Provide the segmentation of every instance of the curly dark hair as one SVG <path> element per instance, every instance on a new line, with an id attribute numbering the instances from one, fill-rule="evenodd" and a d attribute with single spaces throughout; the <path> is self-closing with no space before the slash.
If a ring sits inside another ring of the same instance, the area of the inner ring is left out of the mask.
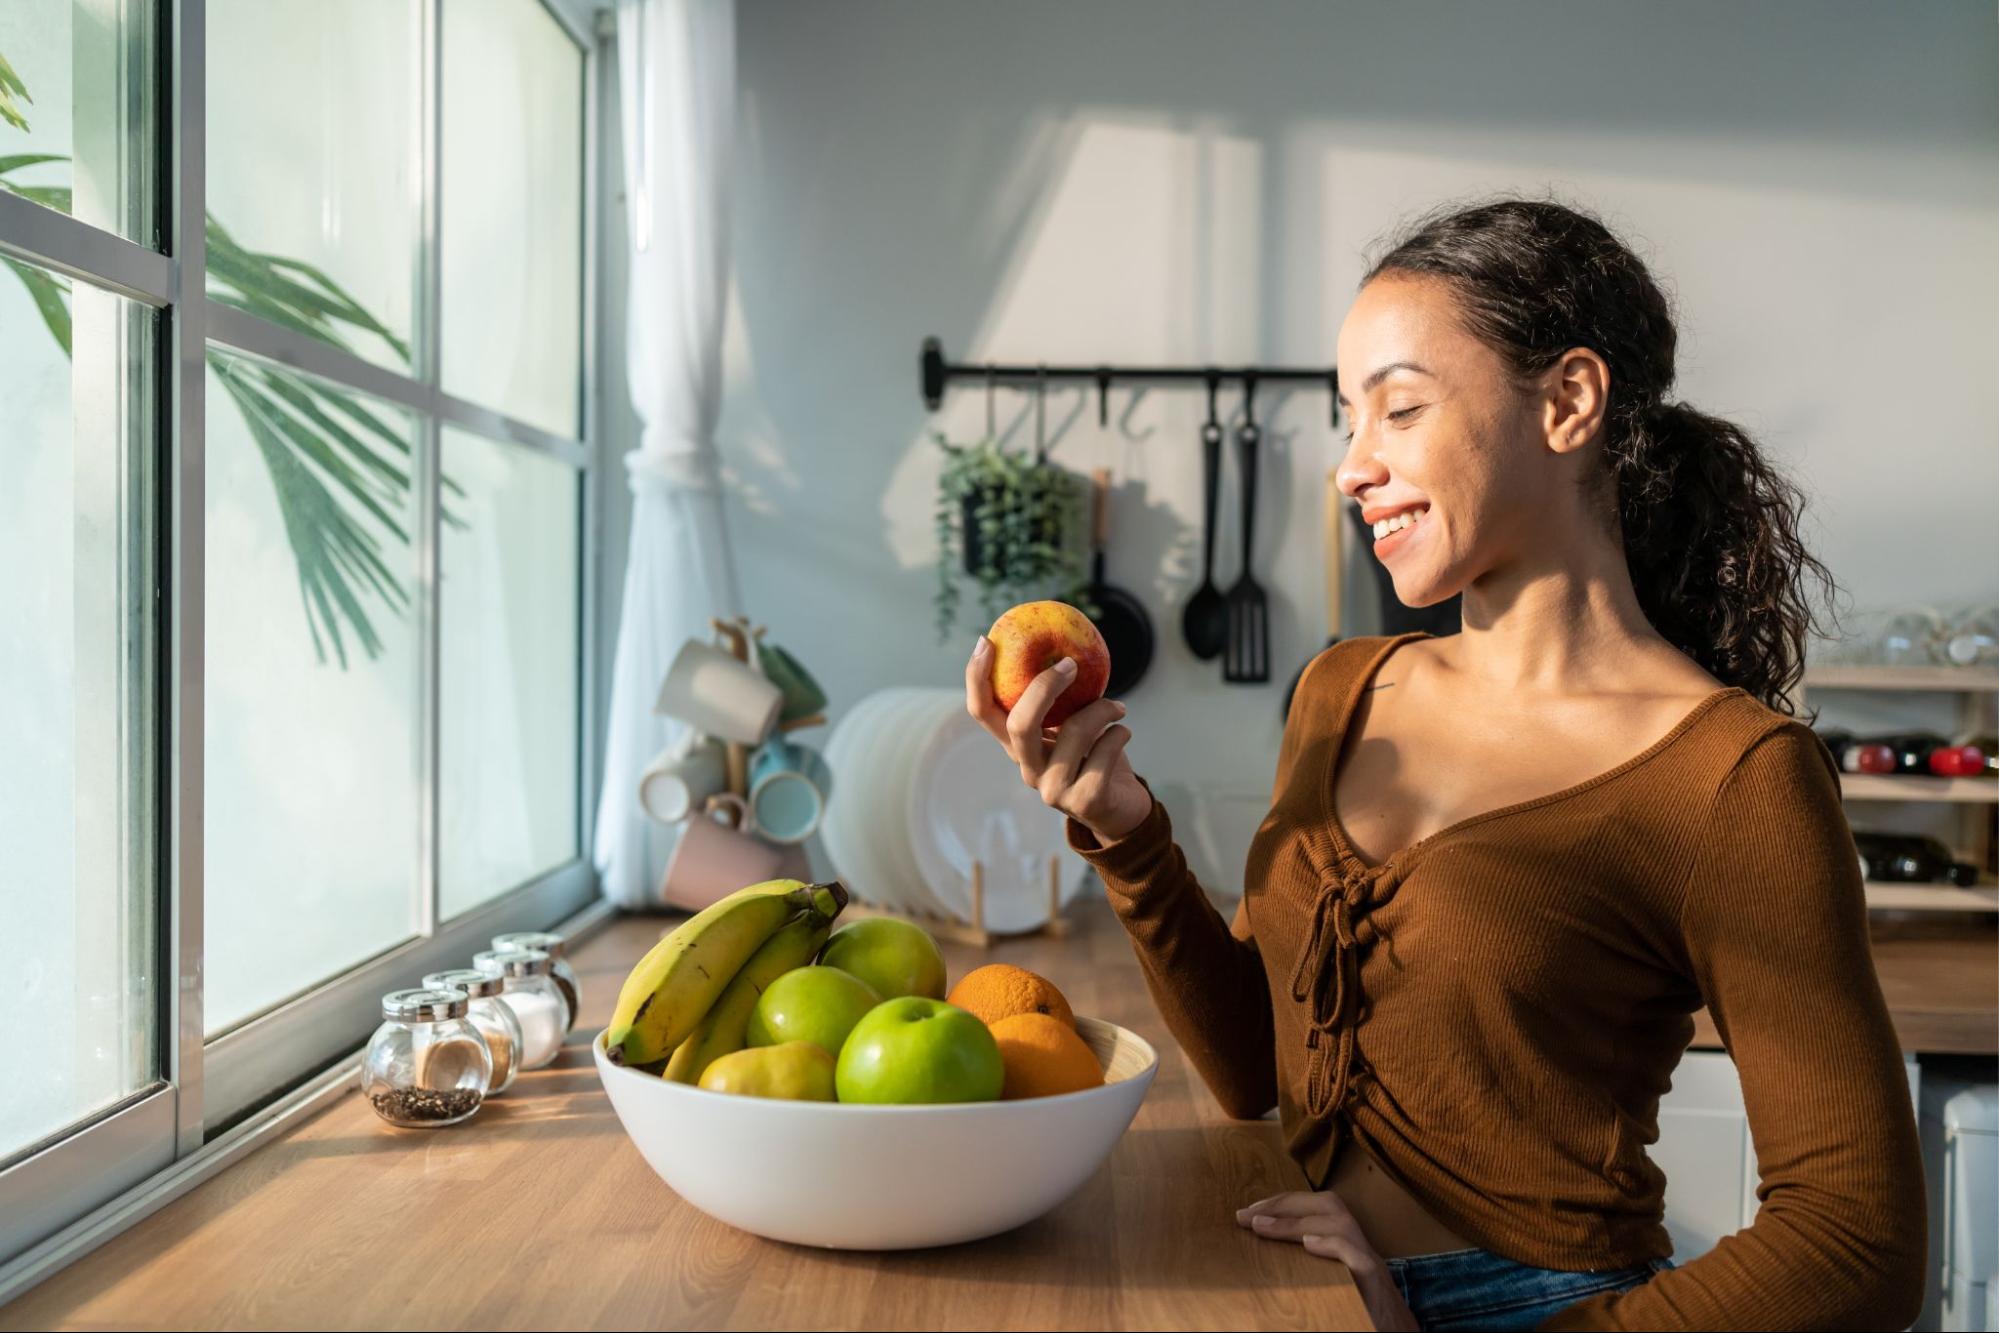
<path id="1" fill-rule="evenodd" d="M 1593 349 L 1610 367 L 1610 394 L 1602 440 L 1604 465 L 1586 483 L 1616 521 L 1641 609 L 1658 632 L 1724 684 L 1738 687 L 1786 714 L 1803 669 L 1806 641 L 1819 623 L 1807 582 L 1835 594 L 1838 585 L 1798 536 L 1803 497 L 1739 426 L 1667 397 L 1675 378 L 1676 330 L 1669 301 L 1641 260 L 1596 217 L 1561 203 L 1508 198 L 1467 206 L 1445 206 L 1414 221 L 1370 269 L 1362 284 L 1388 272 L 1438 277 L 1450 284 L 1468 331 L 1501 354 L 1523 378 L 1543 372 L 1574 347 Z"/>

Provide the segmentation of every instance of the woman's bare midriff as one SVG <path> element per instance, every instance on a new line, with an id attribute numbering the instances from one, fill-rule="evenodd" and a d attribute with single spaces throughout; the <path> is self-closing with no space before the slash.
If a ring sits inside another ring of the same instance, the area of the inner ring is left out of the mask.
<path id="1" fill-rule="evenodd" d="M 1474 1247 L 1430 1216 L 1408 1191 L 1378 1167 L 1363 1149 L 1349 1142 L 1339 1154 L 1328 1187 L 1348 1207 L 1369 1242 L 1383 1258 L 1403 1258 Z"/>

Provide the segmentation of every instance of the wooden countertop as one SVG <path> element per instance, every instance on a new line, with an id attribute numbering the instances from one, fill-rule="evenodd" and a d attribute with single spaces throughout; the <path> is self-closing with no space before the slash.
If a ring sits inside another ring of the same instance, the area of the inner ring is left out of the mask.
<path id="1" fill-rule="evenodd" d="M 461 1126 L 429 1131 L 392 1130 L 352 1093 L 1 1309 L 0 1328 L 328 1327 L 515 1328 L 1371 1328 L 1345 1266 L 1243 1232 L 1232 1220 L 1236 1206 L 1304 1182 L 1282 1149 L 1275 1121 L 1227 1121 L 1162 1027 L 1123 934 L 1099 899 L 1077 906 L 1078 930 L 1065 940 L 1011 940 L 985 952 L 946 946 L 953 977 L 983 961 L 1011 961 L 1049 975 L 1081 1011 L 1132 1027 L 1158 1047 L 1163 1064 L 1134 1125 L 1090 1183 L 1051 1215 L 997 1238 L 939 1250 L 892 1253 L 827 1252 L 766 1241 L 718 1223 L 678 1200 L 650 1171 L 621 1130 L 592 1069 L 587 1043 L 605 1021 L 627 966 L 660 935 L 665 918 L 622 919 L 576 951 L 585 991 L 585 1018 L 554 1066 L 531 1073 Z"/>

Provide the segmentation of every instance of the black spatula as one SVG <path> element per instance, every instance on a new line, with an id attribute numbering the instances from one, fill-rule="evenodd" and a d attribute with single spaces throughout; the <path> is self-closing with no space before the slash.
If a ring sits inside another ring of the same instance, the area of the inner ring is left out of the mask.
<path id="1" fill-rule="evenodd" d="M 1263 683 L 1269 680 L 1268 616 L 1266 595 L 1252 574 L 1257 463 L 1256 455 L 1261 433 L 1253 418 L 1253 386 L 1246 387 L 1244 420 L 1237 430 L 1242 498 L 1242 569 L 1239 579 L 1227 594 L 1228 632 L 1224 663 L 1224 681 L 1232 683 Z"/>

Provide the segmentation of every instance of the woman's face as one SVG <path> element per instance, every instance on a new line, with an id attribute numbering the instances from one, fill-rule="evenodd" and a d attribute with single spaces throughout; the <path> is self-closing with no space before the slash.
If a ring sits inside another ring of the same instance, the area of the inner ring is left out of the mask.
<path id="1" fill-rule="evenodd" d="M 1548 447 L 1546 419 L 1538 396 L 1519 384 L 1499 354 L 1462 328 L 1447 284 L 1439 279 L 1388 272 L 1363 287 L 1342 326 L 1337 350 L 1341 401 L 1350 425 L 1348 449 L 1336 475 L 1341 492 L 1357 502 L 1374 530 L 1373 554 L 1387 568 L 1399 599 L 1413 608 L 1445 600 L 1517 553 L 1545 543 L 1558 524 L 1581 521 L 1574 486 L 1556 485 L 1563 456 Z"/>

